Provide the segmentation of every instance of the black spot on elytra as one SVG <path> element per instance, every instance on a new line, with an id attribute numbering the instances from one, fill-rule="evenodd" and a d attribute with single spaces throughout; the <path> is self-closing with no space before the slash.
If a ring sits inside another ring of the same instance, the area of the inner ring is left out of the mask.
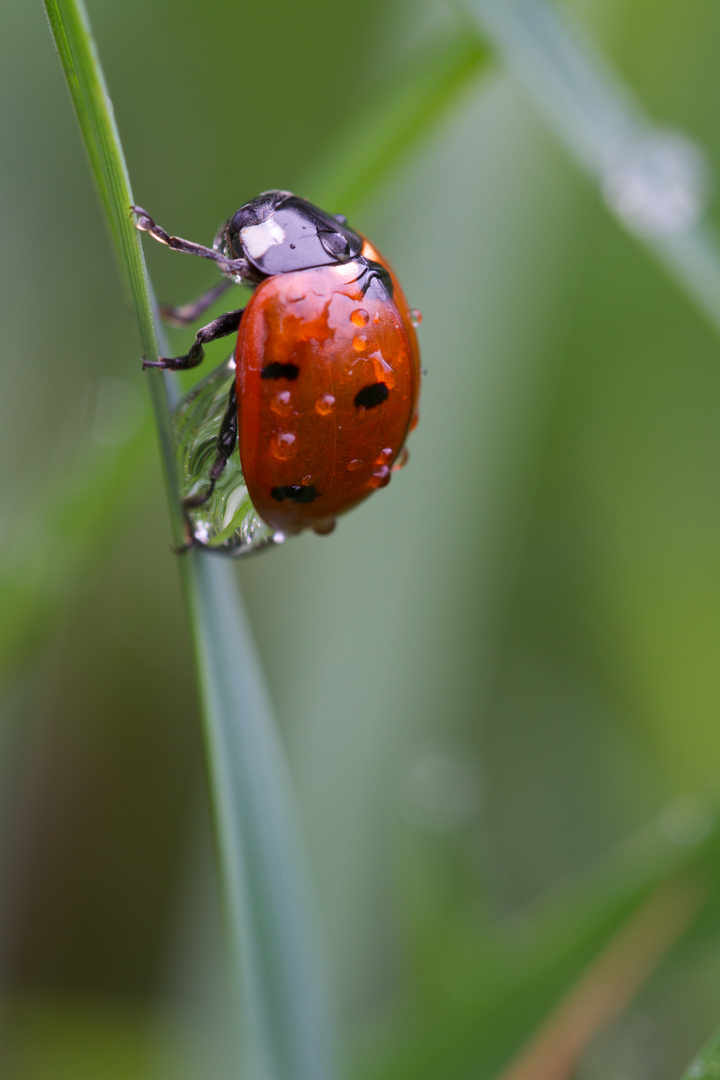
<path id="1" fill-rule="evenodd" d="M 356 395 L 354 399 L 355 406 L 367 409 L 375 407 L 381 404 L 388 398 L 389 390 L 386 384 L 382 382 L 379 382 L 363 387 Z"/>
<path id="2" fill-rule="evenodd" d="M 262 368 L 261 378 L 265 380 L 274 379 L 286 379 L 292 381 L 297 380 L 299 373 L 299 367 L 293 363 L 270 362 Z"/>
<path id="3" fill-rule="evenodd" d="M 272 498 L 277 501 L 282 501 L 286 499 L 299 504 L 308 504 L 313 502 L 317 498 L 319 493 L 313 485 L 284 485 L 272 489 L 271 494 Z"/>

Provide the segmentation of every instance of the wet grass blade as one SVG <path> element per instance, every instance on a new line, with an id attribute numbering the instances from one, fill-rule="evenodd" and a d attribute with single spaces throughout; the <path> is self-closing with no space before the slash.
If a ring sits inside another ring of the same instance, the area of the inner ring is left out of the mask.
<path id="1" fill-rule="evenodd" d="M 182 559 L 181 570 L 192 626 L 203 707 L 209 778 L 229 926 L 233 975 L 245 1005 L 239 1021 L 249 1017 L 248 1038 L 252 1075 L 268 1080 L 330 1080 L 333 1072 L 326 1004 L 308 912 L 289 803 L 288 786 L 263 677 L 246 625 L 230 565 L 193 551 Z M 145 354 L 158 355 L 158 339 L 141 248 L 128 210 L 133 200 L 119 137 L 82 0 L 46 0 L 46 9 L 114 242 L 135 305 Z M 150 376 L 176 541 L 182 539 L 168 401 L 163 378 L 153 371 Z"/>
<path id="2" fill-rule="evenodd" d="M 574 160 L 591 178 L 609 210 L 636 240 L 643 244 L 714 330 L 720 335 L 720 241 L 707 212 L 709 183 L 702 150 L 684 135 L 658 127 L 606 59 L 560 5 L 541 0 L 464 0 L 463 7 L 476 23 L 479 32 L 490 42 Z M 685 1073 L 685 1080 L 701 1080 L 720 1075 L 720 1034 L 716 1036 Z"/>
<path id="3" fill-rule="evenodd" d="M 708 183 L 703 153 L 689 138 L 657 126 L 608 61 L 560 6 L 543 0 L 464 0 L 462 6 L 474 20 L 483 39 L 489 41 L 576 162 L 594 181 L 608 209 L 634 238 L 644 245 L 716 331 L 720 335 L 720 242 L 707 216 Z"/>
<path id="4" fill-rule="evenodd" d="M 219 845 L 221 851 L 235 965 L 243 971 L 249 1024 L 254 1032 L 259 1070 L 252 1075 L 275 1080 L 327 1080 L 334 1075 L 333 1040 L 314 927 L 306 905 L 307 890 L 295 835 L 289 785 L 271 707 L 232 567 L 222 556 L 203 555 L 192 564 L 183 560 L 183 571 L 197 653 L 201 694 L 209 721 L 204 728 L 214 796 Z"/>
<path id="5" fill-rule="evenodd" d="M 720 1074 L 720 1030 L 718 1030 L 691 1063 L 683 1075 L 682 1080 L 716 1080 Z"/>
<path id="6" fill-rule="evenodd" d="M 81 130 L 84 143 L 109 226 L 119 264 L 135 310 L 144 355 L 156 357 L 160 352 L 155 316 L 156 307 L 149 285 L 140 240 L 129 209 L 133 201 L 128 173 L 109 97 L 86 13 L 81 0 L 46 0 L 45 9 Z M 168 489 L 174 539 L 177 544 L 182 543 L 183 525 L 179 505 L 168 401 L 166 387 L 170 382 L 160 372 L 150 371 L 148 380 L 163 458 L 164 473 Z"/>

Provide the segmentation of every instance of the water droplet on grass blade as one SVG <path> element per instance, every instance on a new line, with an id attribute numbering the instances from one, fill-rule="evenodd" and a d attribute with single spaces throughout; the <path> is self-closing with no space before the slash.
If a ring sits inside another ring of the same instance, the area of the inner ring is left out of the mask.
<path id="1" fill-rule="evenodd" d="M 185 497 L 207 487 L 210 468 L 216 456 L 216 443 L 221 423 L 227 407 L 228 395 L 235 376 L 234 362 L 231 358 L 195 385 L 180 403 L 173 415 L 173 431 L 181 496 Z M 233 452 L 209 499 L 200 506 L 189 511 L 193 535 L 198 543 L 210 549 L 238 556 L 246 555 L 282 542 L 285 538 L 272 530 L 257 513 L 249 498 L 236 448 Z"/>
<path id="2" fill-rule="evenodd" d="M 609 156 L 604 165 L 602 185 L 606 202 L 631 230 L 640 235 L 671 235 L 685 233 L 696 225 L 706 209 L 710 185 L 707 166 L 701 150 L 685 136 L 671 132 L 656 132 L 629 143 Z"/>

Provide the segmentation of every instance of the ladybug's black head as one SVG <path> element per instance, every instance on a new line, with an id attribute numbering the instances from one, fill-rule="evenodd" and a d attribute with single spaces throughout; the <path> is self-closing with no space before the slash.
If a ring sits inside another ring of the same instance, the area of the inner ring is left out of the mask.
<path id="1" fill-rule="evenodd" d="M 322 266 L 345 263 L 357 257 L 361 252 L 363 243 L 361 238 L 344 224 L 344 219 L 330 215 L 304 200 L 288 192 L 270 191 L 260 195 L 240 208 L 227 223 L 221 235 L 228 256 L 232 258 L 245 258 L 264 277 Z"/>

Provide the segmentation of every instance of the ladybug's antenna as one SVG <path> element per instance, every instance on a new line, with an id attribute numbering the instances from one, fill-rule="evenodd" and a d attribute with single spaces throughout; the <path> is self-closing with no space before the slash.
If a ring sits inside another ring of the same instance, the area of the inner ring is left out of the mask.
<path id="1" fill-rule="evenodd" d="M 230 259 L 211 248 L 169 234 L 153 220 L 151 216 L 140 206 L 134 205 L 129 208 L 136 217 L 136 226 L 138 230 L 147 232 L 157 241 L 173 249 L 214 261 L 218 266 L 221 272 L 230 276 L 244 278 L 250 275 L 250 265 L 245 258 Z"/>

